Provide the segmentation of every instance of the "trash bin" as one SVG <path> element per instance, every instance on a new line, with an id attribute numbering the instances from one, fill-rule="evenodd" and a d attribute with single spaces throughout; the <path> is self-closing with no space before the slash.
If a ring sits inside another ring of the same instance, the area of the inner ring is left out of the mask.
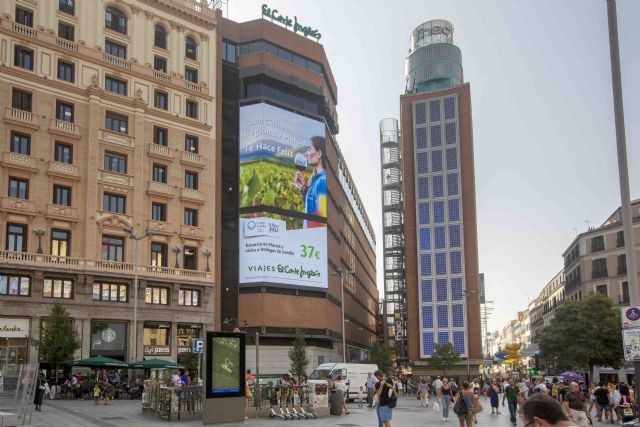
<path id="1" fill-rule="evenodd" d="M 339 417 L 342 413 L 343 391 L 334 389 L 330 391 L 329 400 L 329 407 L 331 415 L 338 415 Z"/>

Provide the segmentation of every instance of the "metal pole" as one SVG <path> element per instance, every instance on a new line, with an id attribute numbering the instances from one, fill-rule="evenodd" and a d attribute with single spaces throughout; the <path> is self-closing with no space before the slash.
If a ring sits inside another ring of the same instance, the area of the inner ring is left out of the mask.
<path id="1" fill-rule="evenodd" d="M 625 248 L 629 293 L 631 306 L 640 306 L 639 292 L 637 278 L 637 268 L 634 250 L 634 240 L 630 196 L 624 115 L 618 36 L 616 5 L 616 0 L 607 0 L 607 9 L 611 67 L 616 138 L 622 218 Z M 634 361 L 634 381 L 637 387 L 640 376 L 640 361 Z M 636 392 L 636 405 L 640 408 L 640 394 Z"/>
<path id="2" fill-rule="evenodd" d="M 133 235 L 131 236 L 134 241 L 134 302 L 134 309 L 133 332 L 133 341 L 134 339 L 133 347 L 134 351 L 132 361 L 135 361 L 137 356 L 137 346 L 138 342 L 137 333 L 138 323 L 137 319 L 138 315 L 138 265 L 137 267 L 138 260 L 138 242 L 139 238 Z"/>
<path id="3" fill-rule="evenodd" d="M 256 407 L 261 410 L 261 403 L 260 386 L 259 379 L 260 375 L 259 364 L 259 332 L 255 332 L 256 359 L 256 363 L 255 388 L 254 393 L 256 397 Z"/>
<path id="4" fill-rule="evenodd" d="M 341 291 L 341 308 L 342 330 L 342 349 L 343 363 L 346 363 L 346 348 L 345 325 L 344 302 L 344 273 L 341 269 L 339 272 L 340 277 Z"/>

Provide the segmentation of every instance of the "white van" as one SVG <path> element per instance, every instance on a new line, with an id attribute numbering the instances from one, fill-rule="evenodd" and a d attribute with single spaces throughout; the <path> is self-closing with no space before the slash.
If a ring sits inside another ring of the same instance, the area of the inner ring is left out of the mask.
<path id="1" fill-rule="evenodd" d="M 359 388 L 363 385 L 364 396 L 366 396 L 366 382 L 368 377 L 368 373 L 374 373 L 378 368 L 376 364 L 335 363 L 326 363 L 318 366 L 311 374 L 308 382 L 311 384 L 325 384 L 327 379 L 335 380 L 338 375 L 341 375 L 343 379 L 346 383 L 348 388 L 348 400 L 356 400 Z"/>

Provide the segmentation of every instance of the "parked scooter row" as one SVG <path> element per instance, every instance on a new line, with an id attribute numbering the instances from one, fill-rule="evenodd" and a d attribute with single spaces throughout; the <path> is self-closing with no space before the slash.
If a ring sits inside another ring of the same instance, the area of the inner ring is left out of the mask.
<path id="1" fill-rule="evenodd" d="M 290 411 L 288 406 L 284 408 L 280 407 L 278 411 L 271 406 L 270 413 L 270 418 L 279 418 L 285 420 L 316 419 L 317 415 L 314 413 L 305 411 L 303 407 L 299 407 L 299 412 L 294 406 Z"/>

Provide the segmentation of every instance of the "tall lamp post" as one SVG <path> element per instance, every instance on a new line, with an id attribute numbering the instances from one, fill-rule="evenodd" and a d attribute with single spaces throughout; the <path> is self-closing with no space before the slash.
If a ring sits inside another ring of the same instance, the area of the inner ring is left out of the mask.
<path id="1" fill-rule="evenodd" d="M 127 227 L 123 230 L 129 234 L 129 238 L 134 241 L 134 261 L 133 265 L 134 273 L 134 322 L 133 332 L 134 348 L 132 360 L 134 361 L 137 356 L 137 349 L 138 323 L 137 319 L 138 301 L 138 242 L 143 239 L 155 235 L 153 231 L 149 230 L 143 235 L 135 235 L 132 228 Z"/>
<path id="2" fill-rule="evenodd" d="M 43 254 L 42 244 L 42 237 L 46 234 L 46 230 L 42 228 L 37 228 L 33 230 L 33 232 L 38 238 L 38 244 L 37 253 L 39 254 Z"/>
<path id="3" fill-rule="evenodd" d="M 341 299 L 341 314 L 342 336 L 342 362 L 346 364 L 346 348 L 345 325 L 344 302 L 344 272 L 340 267 L 331 275 L 340 277 Z M 355 270 L 348 270 L 347 274 L 355 276 Z"/>

